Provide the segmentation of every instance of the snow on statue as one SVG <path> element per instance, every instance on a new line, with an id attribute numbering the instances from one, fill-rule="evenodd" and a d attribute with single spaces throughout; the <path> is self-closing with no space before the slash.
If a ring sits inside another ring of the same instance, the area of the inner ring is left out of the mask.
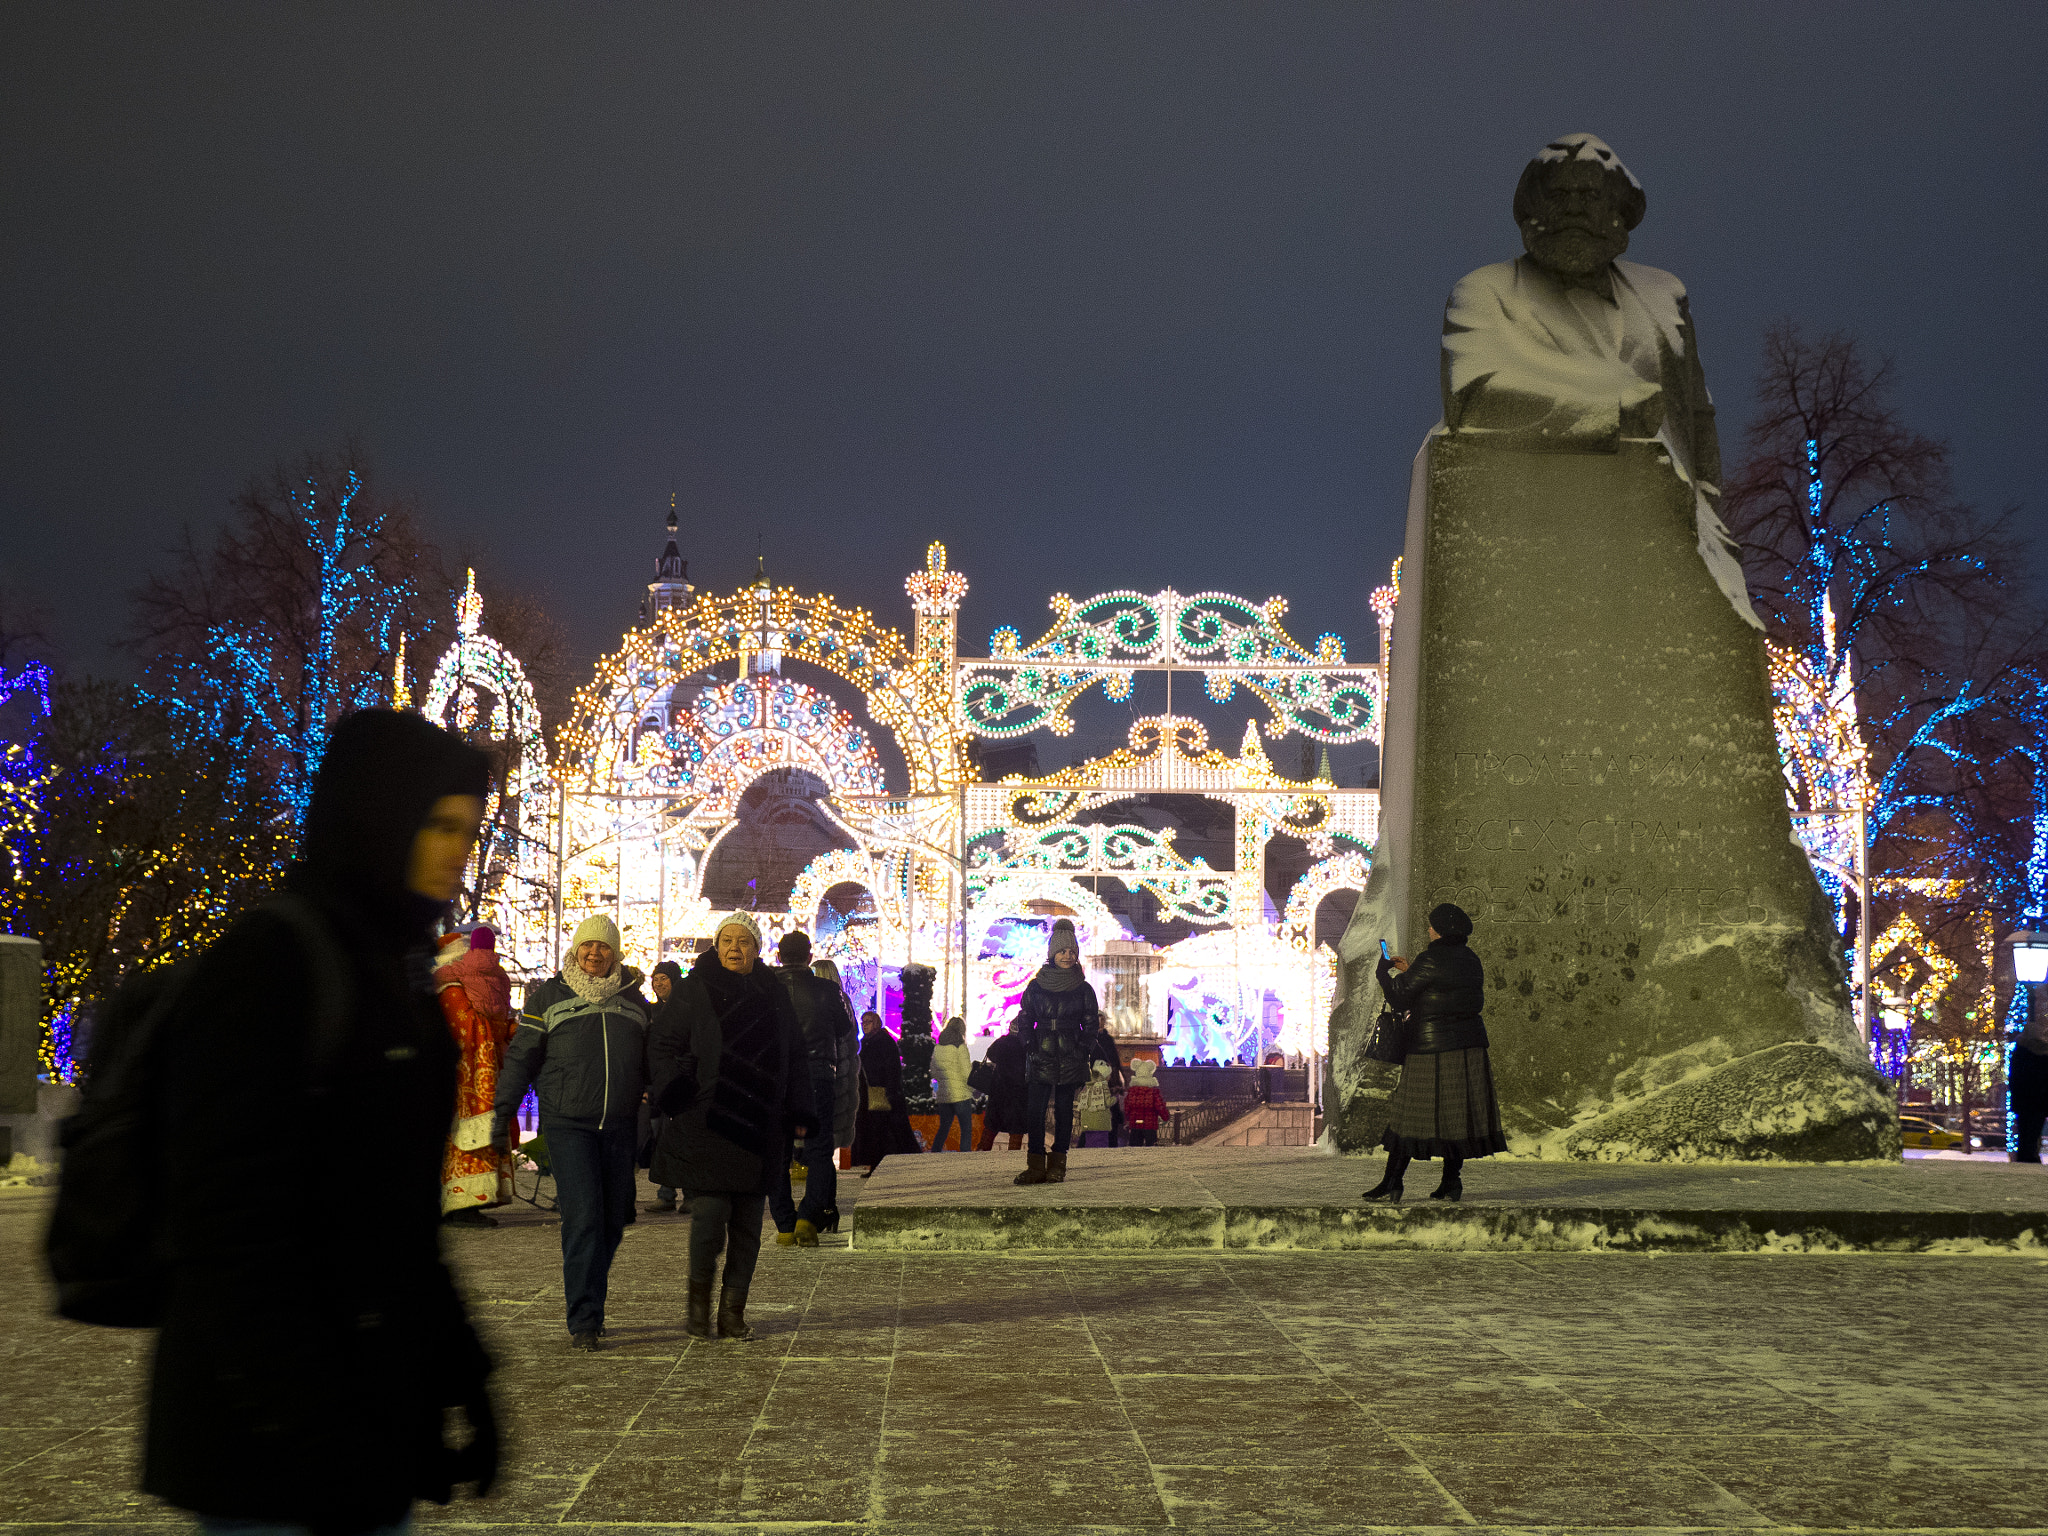
<path id="1" fill-rule="evenodd" d="M 1621 259 L 1647 205 L 1642 186 L 1601 140 L 1579 133 L 1553 140 L 1522 170 L 1512 205 L 1526 254 L 1462 278 L 1446 307 L 1439 374 L 1444 416 L 1414 460 L 1399 596 L 1392 614 L 1380 822 L 1370 876 L 1339 949 L 1346 987 L 1330 1021 L 1330 1136 L 1345 1151 L 1380 1145 L 1390 1116 L 1390 1071 L 1365 1053 L 1383 998 L 1374 970 L 1381 949 L 1415 955 L 1431 908 L 1448 902 L 1471 914 L 1487 970 L 1485 1024 L 1504 1126 L 1517 1151 L 1569 1157 L 1830 1159 L 1897 1155 L 1895 1115 L 1854 1026 L 1834 912 L 1793 834 L 1777 750 L 1765 646 L 1733 547 L 1715 509 L 1720 463 L 1715 422 L 1683 286 L 1669 273 Z"/>
<path id="2" fill-rule="evenodd" d="M 1669 272 L 1619 259 L 1647 208 L 1643 187 L 1609 147 L 1591 134 L 1574 133 L 1552 142 L 1523 170 L 1512 207 L 1527 255 L 1471 272 L 1455 287 L 1446 310 L 1441 366 L 1445 426 L 1453 432 L 1499 433 L 1517 448 L 1580 452 L 1614 452 L 1623 438 L 1658 439 L 1670 454 L 1674 470 L 1693 487 L 1700 553 L 1722 591 L 1750 625 L 1762 628 L 1749 603 L 1739 559 L 1715 508 L 1721 469 L 1713 402 L 1705 384 L 1684 286 Z"/>

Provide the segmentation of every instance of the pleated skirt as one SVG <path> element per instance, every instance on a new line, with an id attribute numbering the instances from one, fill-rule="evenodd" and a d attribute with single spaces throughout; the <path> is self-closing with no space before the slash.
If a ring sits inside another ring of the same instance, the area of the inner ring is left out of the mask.
<path id="1" fill-rule="evenodd" d="M 1381 1145 L 1405 1150 L 1411 1157 L 1428 1159 L 1454 1152 L 1470 1159 L 1508 1150 L 1485 1047 L 1407 1056 L 1390 1103 L 1390 1120 Z"/>

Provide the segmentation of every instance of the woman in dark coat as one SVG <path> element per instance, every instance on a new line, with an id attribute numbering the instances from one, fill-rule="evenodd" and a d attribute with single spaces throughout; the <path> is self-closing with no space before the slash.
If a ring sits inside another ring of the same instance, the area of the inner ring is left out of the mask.
<path id="1" fill-rule="evenodd" d="M 745 1340 L 754 1336 L 743 1314 L 759 1252 L 766 1199 L 779 1177 L 789 1135 L 819 1130 L 801 1034 L 787 988 L 773 970 L 759 963 L 760 931 L 750 916 L 738 911 L 721 921 L 713 941 L 650 1021 L 647 1050 L 652 1104 L 668 1120 L 651 1162 L 650 1176 L 659 1184 L 689 1191 L 691 1228 L 686 1330 L 693 1337 L 711 1337 L 711 1293 L 721 1251 L 727 1253 L 717 1312 L 718 1337 Z"/>
<path id="2" fill-rule="evenodd" d="M 1049 959 L 1026 988 L 1018 1013 L 1026 1044 L 1028 1167 L 1013 1180 L 1018 1185 L 1064 1182 L 1076 1091 L 1090 1076 L 1100 1011 L 1094 992 L 1080 968 L 1078 942 L 1072 922 L 1064 917 L 1056 922 L 1048 943 Z M 1049 1103 L 1054 1112 L 1054 1136 L 1050 1157 L 1044 1146 L 1044 1118 Z"/>
<path id="3" fill-rule="evenodd" d="M 1462 1197 L 1461 1173 L 1464 1160 L 1507 1150 L 1491 1075 L 1487 1036 L 1482 1017 L 1484 965 L 1466 943 L 1473 926 L 1466 913 L 1452 903 L 1435 907 L 1428 918 L 1429 947 L 1412 965 L 1404 956 L 1380 960 L 1378 982 L 1390 1008 L 1404 1017 L 1403 1042 L 1406 1052 L 1383 1140 L 1388 1153 L 1387 1171 L 1380 1184 L 1365 1193 L 1365 1200 L 1395 1202 L 1402 1198 L 1404 1172 L 1412 1159 L 1443 1158 L 1443 1180 L 1429 1198 L 1454 1201 Z"/>
<path id="4" fill-rule="evenodd" d="M 194 965 L 159 1041 L 161 1234 L 168 1257 L 161 1324 L 152 1371 L 142 1487 L 209 1520 L 299 1526 L 336 1536 L 400 1525 L 418 1496 L 446 1503 L 455 1482 L 490 1483 L 498 1444 L 485 1383 L 490 1367 L 439 1254 L 442 1155 L 455 1105 L 458 1052 L 433 993 L 431 929 L 458 890 L 483 812 L 490 770 L 485 757 L 416 715 L 369 710 L 339 722 L 318 772 L 288 890 L 332 944 L 315 954 L 291 921 L 263 908 L 246 915 Z M 316 1217 L 279 1156 L 280 1138 L 316 1138 L 340 1116 L 354 1126 L 345 1199 L 323 1202 Z M 338 1034 L 314 1038 L 312 997 L 324 990 L 345 997 Z M 463 1407 L 478 1438 L 459 1454 L 443 1445 L 444 1410 Z"/>
<path id="5" fill-rule="evenodd" d="M 991 1150 L 997 1133 L 1008 1133 L 1010 1150 L 1017 1150 L 1028 1127 L 1028 1086 L 1026 1074 L 1027 1048 L 1021 1023 L 1013 1019 L 1006 1034 L 991 1043 L 984 1056 L 996 1073 L 988 1095 L 978 1150 Z"/>
<path id="6" fill-rule="evenodd" d="M 851 1161 L 866 1170 L 862 1177 L 869 1176 L 889 1153 L 918 1153 L 924 1150 L 909 1120 L 903 1082 L 903 1063 L 900 1044 L 872 1009 L 862 1016 L 863 1036 L 859 1050 L 860 1072 L 859 1094 Z"/>

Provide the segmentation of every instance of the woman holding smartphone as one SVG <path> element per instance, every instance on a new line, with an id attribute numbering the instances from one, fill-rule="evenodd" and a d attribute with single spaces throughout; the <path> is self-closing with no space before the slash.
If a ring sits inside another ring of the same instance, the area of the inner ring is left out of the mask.
<path id="1" fill-rule="evenodd" d="M 1390 1120 L 1382 1142 L 1389 1154 L 1386 1175 L 1363 1199 L 1392 1203 L 1402 1199 L 1404 1174 L 1411 1160 L 1443 1158 L 1443 1178 L 1430 1199 L 1461 1200 L 1463 1161 L 1507 1150 L 1490 1070 L 1488 1039 L 1483 1021 L 1484 973 L 1482 961 L 1467 945 L 1473 922 L 1461 908 L 1447 903 L 1434 908 L 1428 919 L 1429 948 L 1414 961 L 1390 954 L 1384 939 L 1377 977 L 1388 1007 L 1405 1018 L 1402 1073 L 1390 1105 Z"/>

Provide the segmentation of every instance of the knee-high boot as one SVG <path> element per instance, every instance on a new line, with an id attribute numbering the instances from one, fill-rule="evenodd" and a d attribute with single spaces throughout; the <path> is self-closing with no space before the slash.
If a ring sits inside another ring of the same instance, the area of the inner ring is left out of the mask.
<path id="1" fill-rule="evenodd" d="M 1403 1191 L 1403 1176 L 1411 1160 L 1410 1154 L 1396 1144 L 1388 1148 L 1386 1173 L 1379 1184 L 1363 1194 L 1364 1201 L 1394 1203 L 1400 1201 Z"/>
<path id="2" fill-rule="evenodd" d="M 1462 1154 L 1451 1152 L 1443 1155 L 1443 1174 L 1438 1188 L 1431 1192 L 1430 1198 L 1434 1200 L 1459 1201 L 1462 1196 L 1461 1174 L 1464 1158 Z"/>

